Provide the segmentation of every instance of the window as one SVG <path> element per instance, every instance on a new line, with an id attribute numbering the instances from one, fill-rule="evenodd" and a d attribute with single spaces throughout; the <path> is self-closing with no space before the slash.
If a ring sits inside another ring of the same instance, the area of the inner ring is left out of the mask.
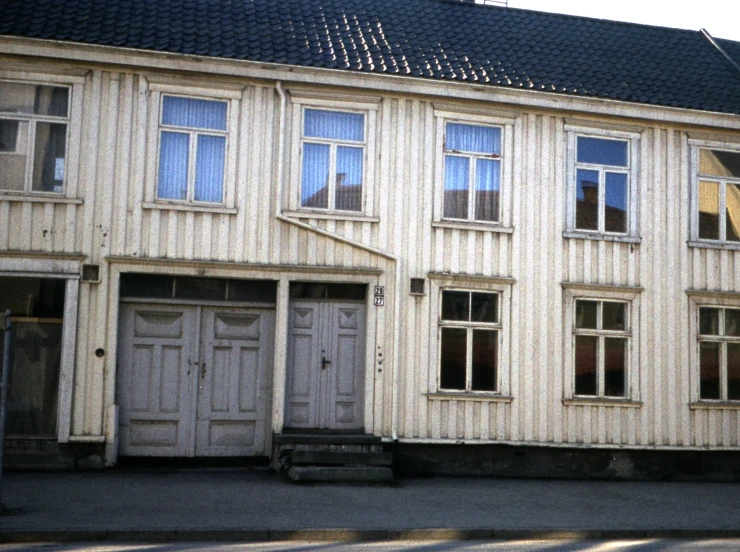
<path id="1" fill-rule="evenodd" d="M 224 202 L 224 185 L 225 159 L 227 147 L 227 126 L 228 106 L 227 102 L 162 95 L 161 116 L 159 128 L 159 147 L 156 197 L 159 199 L 220 204 Z"/>
<path id="2" fill-rule="evenodd" d="M 716 149 L 700 148 L 698 152 L 698 168 L 695 189 L 695 221 L 693 234 L 695 239 L 740 244 L 740 152 Z"/>
<path id="3" fill-rule="evenodd" d="M 445 128 L 444 151 L 444 195 L 443 218 L 470 221 L 500 222 L 501 164 L 502 129 L 497 127 L 447 122 Z"/>
<path id="4" fill-rule="evenodd" d="M 363 191 L 366 137 L 365 132 L 365 115 L 361 113 L 329 111 L 325 110 L 306 108 L 303 113 L 302 160 L 300 207 L 355 212 L 363 212 Z"/>
<path id="5" fill-rule="evenodd" d="M 500 294 L 475 291 L 443 290 L 441 294 L 441 312 L 439 328 L 439 389 L 443 391 L 482 392 L 499 392 L 499 356 L 501 337 Z"/>
<path id="6" fill-rule="evenodd" d="M 567 221 L 566 237 L 580 237 L 631 241 L 638 238 L 637 187 L 637 165 L 639 134 L 613 131 L 603 131 L 599 134 L 565 126 L 569 132 L 569 147 Z"/>
<path id="7" fill-rule="evenodd" d="M 628 394 L 627 370 L 630 332 L 629 321 L 629 303 L 625 302 L 579 299 L 575 300 L 574 350 L 574 396 L 585 396 L 619 398 L 625 398 Z"/>
<path id="8" fill-rule="evenodd" d="M 64 192 L 65 183 L 70 105 L 70 88 L 65 86 L 8 82 L 0 82 L 0 191 L 7 191 L 31 193 L 40 192 L 60 194 Z"/>
<path id="9" fill-rule="evenodd" d="M 701 400 L 717 400 L 728 401 L 740 400 L 740 308 L 723 308 L 716 306 L 699 306 L 698 311 L 699 398 Z"/>

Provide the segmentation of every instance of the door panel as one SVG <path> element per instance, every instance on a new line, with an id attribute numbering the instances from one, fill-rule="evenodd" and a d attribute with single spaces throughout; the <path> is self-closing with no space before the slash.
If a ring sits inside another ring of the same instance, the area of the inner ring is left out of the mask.
<path id="1" fill-rule="evenodd" d="M 331 301 L 296 301 L 291 304 L 289 323 L 289 340 L 285 426 L 293 428 L 346 429 L 361 430 L 363 425 L 365 306 L 359 303 Z"/>
<path id="2" fill-rule="evenodd" d="M 191 431 L 192 407 L 190 379 L 191 361 L 197 352 L 193 347 L 192 337 L 195 329 L 195 307 L 182 307 L 122 305 L 121 313 L 118 381 L 117 385 L 120 423 L 120 449 L 122 455 L 175 456 L 185 456 L 191 454 Z"/>
<path id="3" fill-rule="evenodd" d="M 201 335 L 202 363 L 198 381 L 198 395 L 195 454 L 201 456 L 248 455 L 263 453 L 265 445 L 264 436 L 268 417 L 272 383 L 270 364 L 272 357 L 272 335 L 274 331 L 274 311 L 267 309 L 237 309 L 202 307 Z"/>

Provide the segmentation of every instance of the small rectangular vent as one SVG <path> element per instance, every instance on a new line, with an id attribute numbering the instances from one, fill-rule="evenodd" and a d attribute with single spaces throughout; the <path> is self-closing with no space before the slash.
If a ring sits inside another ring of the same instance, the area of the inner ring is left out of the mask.
<path id="1" fill-rule="evenodd" d="M 410 278 L 410 295 L 426 295 L 425 288 L 425 279 L 419 278 Z"/>
<path id="2" fill-rule="evenodd" d="M 100 283 L 100 265 L 94 264 L 83 264 L 81 278 L 82 282 L 89 283 Z"/>

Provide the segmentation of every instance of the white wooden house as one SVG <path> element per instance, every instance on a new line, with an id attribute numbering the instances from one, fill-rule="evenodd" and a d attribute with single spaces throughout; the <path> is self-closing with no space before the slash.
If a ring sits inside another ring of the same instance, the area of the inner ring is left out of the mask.
<path id="1" fill-rule="evenodd" d="M 472 444 L 633 451 L 740 451 L 740 69 L 740 44 L 712 39 L 707 33 L 608 22 L 445 0 L 230 2 L 205 17 L 173 0 L 153 3 L 69 1 L 60 13 L 50 2 L 9 0 L 0 23 L 0 307 L 13 309 L 15 347 L 8 429 L 11 450 L 77 455 L 79 465 L 116 464 L 120 456 L 270 456 L 275 435 L 314 430 L 372 435 L 397 446 Z"/>

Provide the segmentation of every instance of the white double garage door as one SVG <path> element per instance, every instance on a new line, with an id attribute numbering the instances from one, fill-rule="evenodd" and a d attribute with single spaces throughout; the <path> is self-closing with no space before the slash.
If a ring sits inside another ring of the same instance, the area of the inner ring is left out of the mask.
<path id="1" fill-rule="evenodd" d="M 237 456 L 264 455 L 269 430 L 273 387 L 275 308 L 121 303 L 117 381 L 117 403 L 119 407 L 119 454 L 126 456 Z M 300 429 L 351 430 L 362 431 L 364 403 L 364 305 L 350 302 L 293 301 L 289 310 L 285 426 Z"/>

